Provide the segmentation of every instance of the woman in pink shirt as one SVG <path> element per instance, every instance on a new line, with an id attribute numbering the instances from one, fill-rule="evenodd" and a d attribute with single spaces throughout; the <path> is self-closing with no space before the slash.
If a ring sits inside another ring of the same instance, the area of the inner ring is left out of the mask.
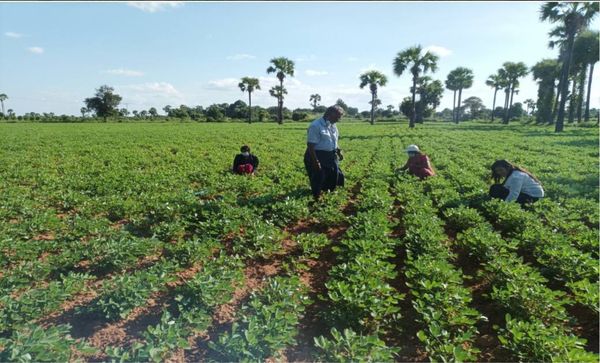
<path id="1" fill-rule="evenodd" d="M 429 158 L 426 154 L 422 153 L 417 145 L 409 145 L 406 150 L 409 158 L 404 166 L 400 168 L 401 171 L 408 170 L 409 173 L 422 179 L 436 175 L 430 162 Z"/>

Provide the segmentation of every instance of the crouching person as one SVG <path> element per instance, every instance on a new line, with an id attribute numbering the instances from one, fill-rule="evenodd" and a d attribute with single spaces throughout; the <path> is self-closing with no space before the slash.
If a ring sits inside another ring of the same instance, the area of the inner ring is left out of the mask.
<path id="1" fill-rule="evenodd" d="M 257 168 L 259 164 L 259 159 L 254 155 L 250 153 L 250 149 L 248 145 L 244 145 L 240 148 L 241 153 L 236 155 L 234 159 L 232 171 L 238 174 L 253 174 Z"/>
<path id="2" fill-rule="evenodd" d="M 539 180 L 528 171 L 505 160 L 497 160 L 491 166 L 492 178 L 496 183 L 490 187 L 489 196 L 493 198 L 501 199 L 507 202 L 511 202 L 515 201 L 522 206 L 527 203 L 533 203 L 541 198 L 545 195 L 544 191 Z M 504 177 L 504 180 L 501 184 L 500 182 Z"/>

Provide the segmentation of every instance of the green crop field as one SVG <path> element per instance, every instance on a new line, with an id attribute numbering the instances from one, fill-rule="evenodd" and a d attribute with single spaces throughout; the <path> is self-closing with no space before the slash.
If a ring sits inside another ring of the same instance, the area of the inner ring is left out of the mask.
<path id="1" fill-rule="evenodd" d="M 319 204 L 313 205 L 303 163 L 307 124 L 92 123 L 88 124 L 0 124 L 0 361 L 315 361 L 598 361 L 599 286 L 598 129 L 569 127 L 561 134 L 548 127 L 478 123 L 418 125 L 416 129 L 393 123 L 371 125 L 341 121 L 339 127 L 346 186 L 326 195 Z M 491 162 L 505 158 L 528 169 L 540 179 L 548 196 L 525 210 L 514 204 L 487 200 Z M 417 143 L 430 158 L 439 175 L 424 181 L 393 172 L 406 161 L 405 147 Z M 246 142 L 261 161 L 255 177 L 237 176 L 229 172 L 234 155 Z"/>

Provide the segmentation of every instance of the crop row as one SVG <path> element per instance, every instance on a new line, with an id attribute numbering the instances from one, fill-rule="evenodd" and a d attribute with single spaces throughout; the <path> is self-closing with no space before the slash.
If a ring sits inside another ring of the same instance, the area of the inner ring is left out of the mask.
<path id="1" fill-rule="evenodd" d="M 417 333 L 418 338 L 424 343 L 430 359 L 446 361 L 472 361 L 477 359 L 478 350 L 473 343 L 478 333 L 475 323 L 486 318 L 469 306 L 472 300 L 471 292 L 464 285 L 462 272 L 451 264 L 454 257 L 450 250 L 441 220 L 437 216 L 437 210 L 423 193 L 422 185 L 411 176 L 400 176 L 393 187 L 396 194 L 403 207 L 402 223 L 405 230 L 403 242 L 407 251 L 406 278 L 412 297 L 414 307 L 424 328 Z"/>
<path id="2" fill-rule="evenodd" d="M 519 247 L 519 240 L 507 241 L 493 231 L 492 225 L 475 209 L 463 206 L 447 208 L 443 211 L 447 226 L 459 232 L 457 243 L 468 251 L 470 256 L 482 262 L 483 268 L 480 273 L 492 286 L 490 299 L 504 308 L 507 313 L 505 318 L 506 324 L 504 328 L 498 328 L 501 343 L 522 360 L 596 360 L 596 356 L 583 350 L 584 341 L 569 333 L 569 318 L 564 307 L 568 302 L 564 293 L 546 288 L 547 281 L 536 269 L 526 264 L 516 254 Z M 443 200 L 444 191 L 448 190 L 448 196 L 457 191 L 451 188 L 445 189 L 442 185 L 443 181 L 431 181 L 427 187 L 437 191 L 434 197 L 438 202 Z M 477 203 L 476 198 L 469 201 L 490 211 L 490 206 L 496 206 L 501 210 L 518 206 L 495 201 Z M 498 226 L 509 228 L 519 223 L 511 224 L 505 216 L 496 220 Z"/>
<path id="3" fill-rule="evenodd" d="M 394 328 L 400 317 L 398 303 L 404 297 L 389 284 L 396 276 L 394 265 L 386 260 L 394 256 L 394 241 L 387 236 L 391 230 L 391 223 L 388 215 L 392 209 L 393 200 L 388 192 L 389 185 L 385 177 L 387 170 L 387 159 L 380 157 L 389 149 L 389 145 L 383 144 L 378 147 L 374 154 L 380 156 L 369 162 L 369 177 L 361 180 L 361 192 L 356 201 L 356 215 L 351 218 L 350 225 L 339 245 L 334 248 L 337 253 L 336 264 L 329 272 L 329 278 L 326 283 L 328 308 L 322 312 L 323 319 L 330 328 L 330 336 L 323 335 L 315 338 L 315 345 L 318 349 L 318 360 L 343 362 L 349 360 L 372 361 L 390 361 L 399 349 L 386 346 L 381 336 Z"/>

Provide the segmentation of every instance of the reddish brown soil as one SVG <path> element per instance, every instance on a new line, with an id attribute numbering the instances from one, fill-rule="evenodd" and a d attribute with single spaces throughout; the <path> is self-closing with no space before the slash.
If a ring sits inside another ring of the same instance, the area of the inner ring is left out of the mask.
<path id="1" fill-rule="evenodd" d="M 50 231 L 51 232 L 46 232 L 38 235 L 34 237 L 33 238 L 34 241 L 50 241 L 55 239 L 55 237 L 54 233 Z"/>
<path id="2" fill-rule="evenodd" d="M 328 272 L 335 263 L 336 259 L 336 254 L 332 251 L 332 247 L 338 245 L 341 237 L 345 232 L 348 227 L 342 227 L 330 228 L 327 232 L 328 239 L 332 242 L 322 250 L 318 259 L 309 259 L 301 261 L 310 268 L 306 271 L 301 271 L 299 276 L 301 280 L 308 288 L 308 293 L 312 303 L 307 308 L 302 318 L 299 323 L 298 329 L 299 333 L 296 339 L 297 344 L 283 352 L 283 361 L 311 361 L 314 350 L 313 346 L 314 342 L 314 338 L 329 332 L 329 328 L 325 321 L 321 319 L 319 314 L 328 308 L 328 304 L 317 297 L 320 295 L 326 296 L 327 292 L 325 284 L 329 277 Z"/>
<path id="3" fill-rule="evenodd" d="M 428 361 L 428 357 L 424 347 L 418 339 L 416 333 L 424 327 L 416 321 L 418 314 L 414 309 L 412 303 L 412 298 L 408 286 L 407 286 L 404 272 L 406 259 L 406 250 L 403 246 L 399 246 L 396 250 L 396 257 L 391 262 L 395 264 L 396 268 L 397 277 L 389 283 L 400 293 L 405 295 L 399 303 L 401 318 L 397 325 L 400 329 L 396 330 L 394 329 L 384 336 L 383 339 L 387 346 L 400 347 L 400 352 L 395 361 L 406 362 L 424 362 Z M 396 233 L 401 233 L 397 229 Z"/>
<path id="4" fill-rule="evenodd" d="M 504 311 L 492 301 L 484 296 L 490 292 L 491 288 L 489 281 L 484 278 L 478 278 L 477 274 L 481 267 L 479 262 L 458 246 L 451 245 L 452 250 L 458 256 L 454 264 L 462 270 L 464 278 L 464 284 L 471 292 L 472 300 L 469 306 L 478 311 L 481 315 L 485 316 L 487 320 L 480 320 L 476 325 L 479 334 L 474 342 L 474 346 L 480 350 L 479 356 L 479 360 L 485 362 L 505 362 L 517 360 L 509 351 L 502 347 L 496 332 L 493 328 L 493 325 L 504 326 Z M 457 235 L 454 231 L 447 229 L 449 235 Z"/>
<path id="5" fill-rule="evenodd" d="M 129 223 L 129 220 L 125 219 L 121 219 L 121 220 L 116 221 L 108 227 L 114 230 L 118 230 L 122 228 L 123 228 L 123 226 Z"/>
<path id="6" fill-rule="evenodd" d="M 235 290 L 232 300 L 228 303 L 217 308 L 213 316 L 213 323 L 207 332 L 193 336 L 188 339 L 192 344 L 193 348 L 183 353 L 183 357 L 181 352 L 176 352 L 168 361 L 181 362 L 177 357 L 183 358 L 185 362 L 194 361 L 204 361 L 208 358 L 219 360 L 219 357 L 213 357 L 212 353 L 208 347 L 208 342 L 215 339 L 223 333 L 231 329 L 231 325 L 235 319 L 236 312 L 239 308 L 247 299 L 251 292 L 259 290 L 262 286 L 264 282 L 264 278 L 276 275 L 279 271 L 281 263 L 281 257 L 277 256 L 272 259 L 267 261 L 254 261 L 246 266 L 244 273 L 244 285 Z"/>

